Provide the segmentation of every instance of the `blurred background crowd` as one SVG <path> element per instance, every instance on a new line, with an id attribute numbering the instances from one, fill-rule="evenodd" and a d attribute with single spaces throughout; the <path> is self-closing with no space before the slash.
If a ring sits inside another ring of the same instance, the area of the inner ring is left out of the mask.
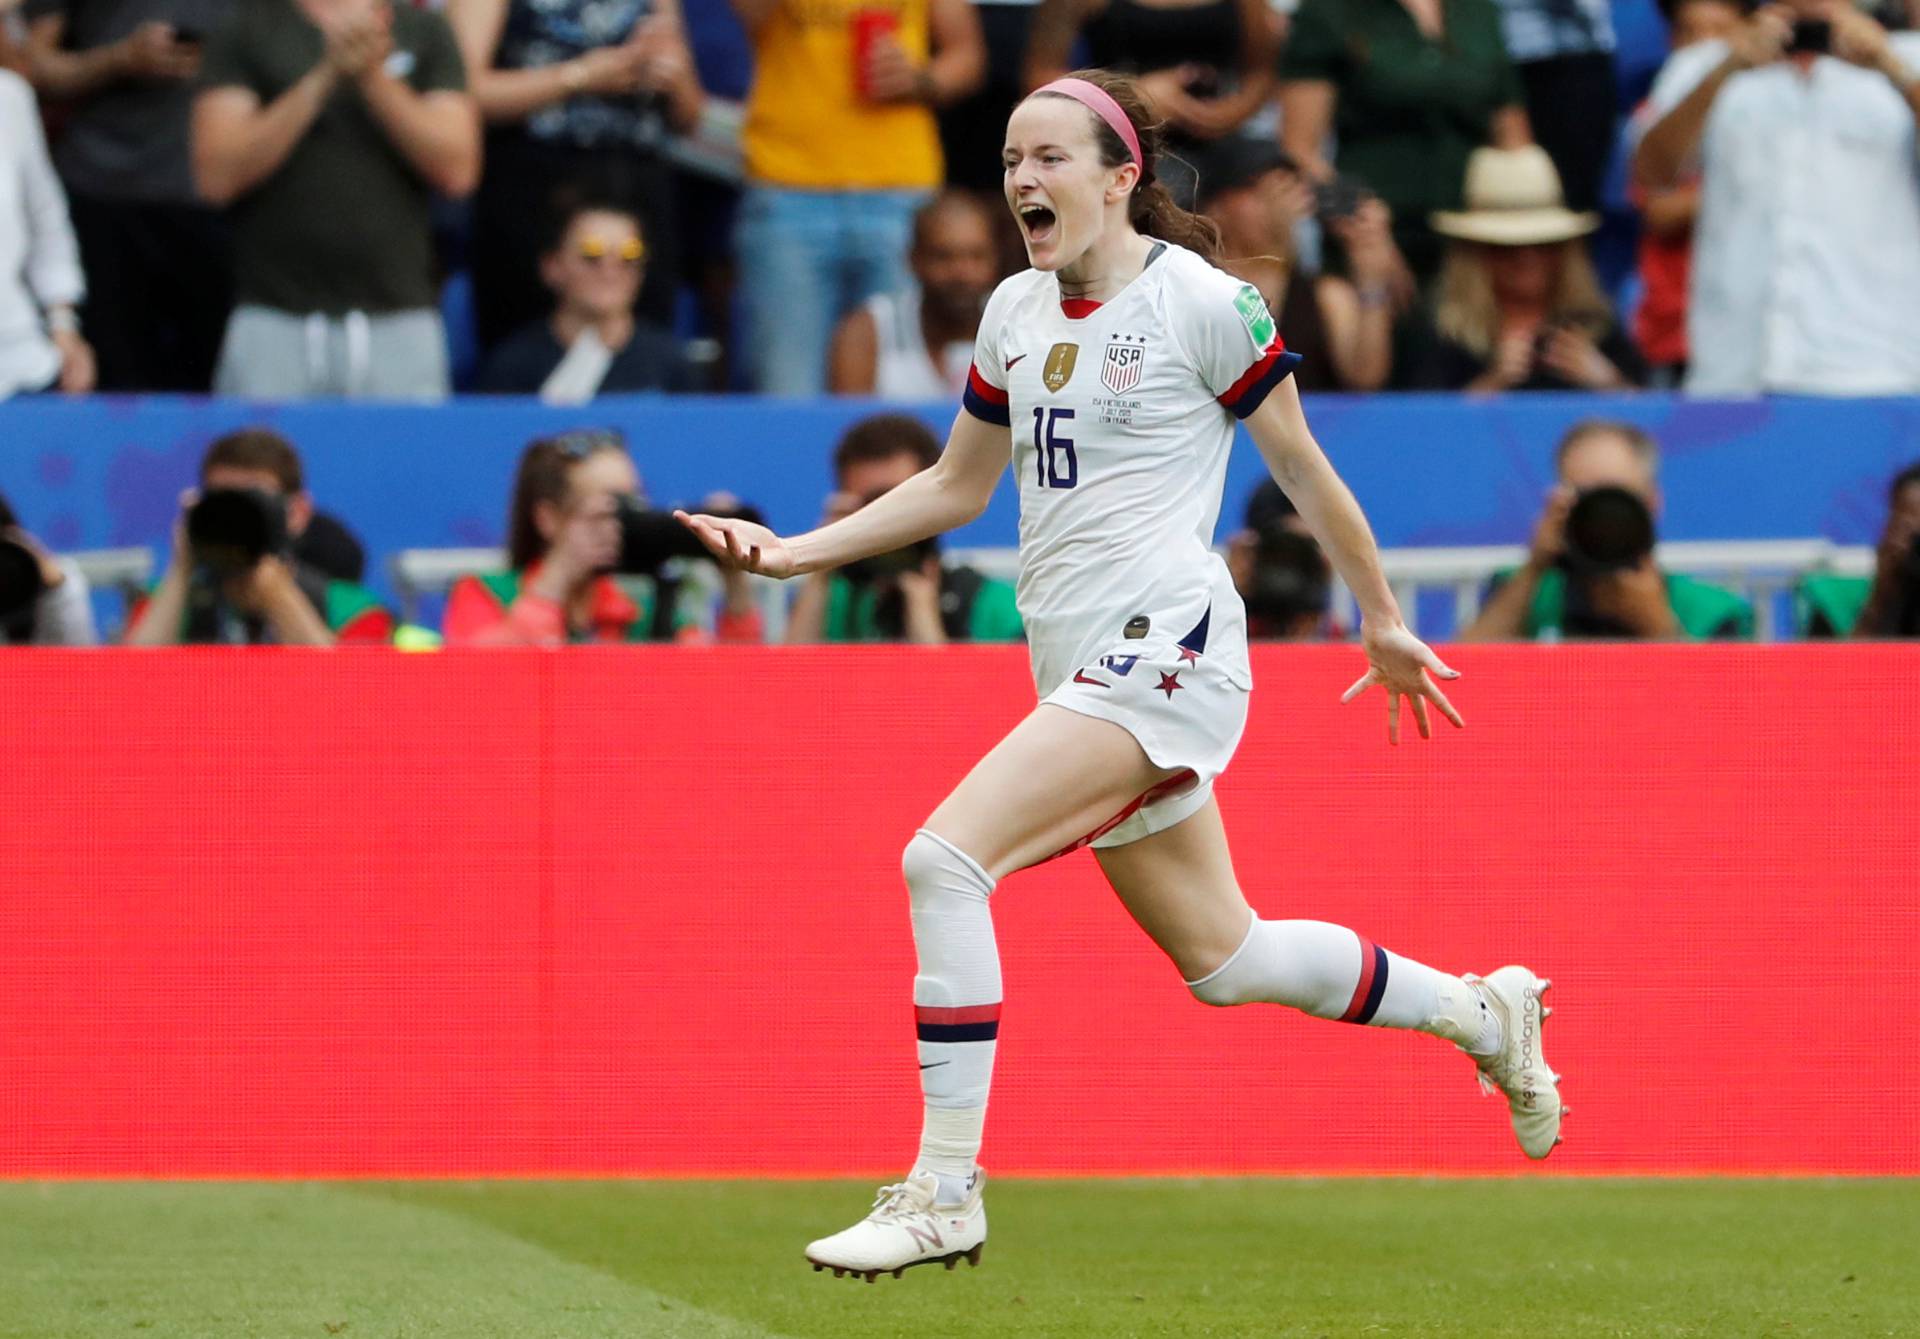
<path id="1" fill-rule="evenodd" d="M 1920 1 L 1648 0 L 436 0 L 0 0 L 0 398 L 187 391 L 274 400 L 437 400 L 456 393 L 523 395 L 564 406 L 629 392 L 863 396 L 914 404 L 958 396 L 986 295 L 1025 259 L 1001 196 L 1000 136 L 1025 90 L 1083 64 L 1135 72 L 1172 132 L 1168 187 L 1221 226 L 1227 265 L 1264 293 L 1308 391 L 1897 395 L 1920 393 L 1920 343 L 1904 327 L 1920 306 Z M 365 588 L 351 521 L 315 508 L 294 442 L 255 430 L 213 442 L 182 508 L 171 559 L 115 634 L 134 640 L 393 641 L 1012 639 L 1020 633 L 1004 574 L 946 563 L 933 545 L 804 585 L 772 621 L 749 583 L 706 572 L 646 505 L 639 473 L 617 436 L 573 433 L 529 445 L 506 501 L 506 565 L 456 581 L 437 627 L 403 627 Z M 1593 421 L 1570 431 L 1525 561 L 1497 573 L 1461 635 L 1744 636 L 1754 617 L 1739 595 L 1656 566 L 1659 444 L 1630 424 Z M 1323 559 L 1271 489 L 1230 501 L 1222 538 L 1266 636 L 1340 635 Z M 1801 582 L 1795 627 L 1818 636 L 1912 632 L 1920 479 L 1895 477 L 1871 573 Z M 0 561 L 29 596 L 12 640 L 95 638 L 80 577 L 9 514 Z M 884 415 L 859 423 L 838 445 L 828 517 L 864 503 L 938 452 L 917 420 Z"/>
<path id="2" fill-rule="evenodd" d="M 1173 133 L 1168 185 L 1223 226 L 1230 263 L 1265 291 L 1315 390 L 1601 389 L 1680 385 L 1707 393 L 1905 394 L 1920 390 L 1920 347 L 1898 323 L 1920 305 L 1920 199 L 1913 180 L 1920 55 L 1914 0 L 1794 0 L 1752 11 L 1730 0 L 1467 0 L 450 0 L 0 0 L 0 392 L 214 391 L 274 397 L 435 397 L 462 390 L 539 394 L 565 403 L 630 389 L 942 396 L 958 386 L 984 294 L 1024 260 L 1001 198 L 1000 134 L 1023 91 L 1082 64 L 1136 72 Z"/>

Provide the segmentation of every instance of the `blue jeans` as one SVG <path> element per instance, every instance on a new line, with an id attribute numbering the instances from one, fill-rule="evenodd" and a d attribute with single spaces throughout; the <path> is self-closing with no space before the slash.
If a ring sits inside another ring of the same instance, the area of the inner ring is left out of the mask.
<path id="1" fill-rule="evenodd" d="M 825 389 L 827 347 L 837 320 L 875 294 L 901 288 L 911 280 L 907 260 L 913 215 L 930 193 L 917 190 L 809 191 L 754 185 L 742 197 L 736 228 L 736 252 L 747 311 L 745 349 L 755 388 L 764 393 L 794 396 L 817 395 Z"/>

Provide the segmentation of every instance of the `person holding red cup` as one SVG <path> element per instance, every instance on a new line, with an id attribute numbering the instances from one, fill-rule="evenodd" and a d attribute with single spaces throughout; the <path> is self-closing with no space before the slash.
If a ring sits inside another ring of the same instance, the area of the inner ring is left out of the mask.
<path id="1" fill-rule="evenodd" d="M 732 0 L 753 43 L 754 71 L 743 136 L 748 183 L 740 208 L 735 242 L 747 312 L 745 351 L 756 390 L 783 395 L 817 395 L 826 389 L 825 352 L 838 319 L 874 295 L 904 287 L 913 213 L 944 180 L 944 168 L 934 111 L 971 93 L 985 75 L 985 46 L 969 0 L 869 0 L 845 7 L 792 0 Z"/>

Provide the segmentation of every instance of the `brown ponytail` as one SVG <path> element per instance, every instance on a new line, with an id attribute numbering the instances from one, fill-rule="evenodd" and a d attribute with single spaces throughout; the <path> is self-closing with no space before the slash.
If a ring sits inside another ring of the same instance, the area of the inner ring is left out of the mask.
<path id="1" fill-rule="evenodd" d="M 1144 235 L 1184 247 L 1217 264 L 1222 239 L 1214 221 L 1181 208 L 1157 178 L 1156 169 L 1164 149 L 1164 123 L 1153 118 L 1146 99 L 1133 79 L 1098 68 L 1075 71 L 1068 77 L 1094 84 L 1114 99 L 1133 126 L 1142 150 L 1141 174 L 1129 200 L 1129 220 Z M 1120 167 L 1132 161 L 1132 155 L 1117 133 L 1099 116 L 1089 112 L 1104 167 Z"/>

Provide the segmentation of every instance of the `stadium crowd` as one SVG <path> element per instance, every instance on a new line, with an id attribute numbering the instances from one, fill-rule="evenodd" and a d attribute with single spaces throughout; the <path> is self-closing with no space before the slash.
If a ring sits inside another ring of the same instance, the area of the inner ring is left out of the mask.
<path id="1" fill-rule="evenodd" d="M 1623 47 L 1631 0 L 730 0 L 0 0 L 0 397 L 181 390 L 266 398 L 439 399 L 457 391 L 521 394 L 568 406 L 630 391 L 864 395 L 927 402 L 958 394 L 986 296 L 1024 257 L 1000 194 L 1000 127 L 1024 91 L 1083 63 L 1133 71 L 1172 131 L 1169 188 L 1220 226 L 1227 266 L 1261 291 L 1310 391 L 1626 391 L 1651 385 L 1719 394 L 1887 395 L 1920 393 L 1920 348 L 1902 324 L 1920 305 L 1920 0 L 1661 1 L 1665 36 Z M 687 554 L 620 555 L 646 510 L 638 470 L 615 438 L 579 433 L 530 445 L 511 491 L 508 568 L 457 584 L 440 634 L 461 643 L 765 637 L 745 581 L 684 577 Z M 1653 567 L 1658 448 L 1637 428 L 1596 422 L 1570 432 L 1526 564 L 1503 577 L 1466 635 L 1746 636 L 1753 613 L 1735 596 Z M 206 496 L 265 495 L 273 552 L 197 586 L 187 499 L 167 572 L 129 623 L 129 641 L 391 641 L 396 628 L 361 585 L 350 530 L 312 507 L 292 443 L 255 431 L 216 441 L 196 482 Z M 785 632 L 792 639 L 1018 637 L 1007 589 L 927 547 L 802 585 Z M 1328 572 L 1276 490 L 1262 491 L 1227 547 L 1258 624 L 1273 636 L 1332 635 Z M 1900 628 L 1919 487 L 1900 476 L 1875 578 L 1804 592 L 1808 628 L 1889 633 Z M 915 419 L 862 422 L 840 445 L 828 517 L 870 501 L 938 449 Z M 22 580 L 37 579 L 32 641 L 95 637 L 73 572 L 8 520 Z M 1630 559 L 1580 571 L 1586 539 L 1634 536 Z"/>
<path id="2" fill-rule="evenodd" d="M 1920 62 L 1913 0 L 1790 0 L 1748 12 L 1738 0 L 1662 0 L 1672 49 L 1662 64 L 1618 58 L 1613 0 L 731 0 L 439 0 L 0 0 L 0 393 L 205 390 L 275 397 L 439 398 L 456 389 L 542 394 L 559 402 L 636 389 L 928 395 L 951 387 L 983 293 L 1022 261 L 1017 233 L 998 202 L 999 127 L 1022 92 L 1081 63 L 1136 72 L 1171 131 L 1170 189 L 1221 223 L 1232 263 L 1260 286 L 1321 385 L 1343 389 L 1619 389 L 1657 383 L 1719 393 L 1887 394 L 1920 392 L 1920 351 L 1899 324 L 1920 302 L 1920 195 L 1914 169 Z"/>

